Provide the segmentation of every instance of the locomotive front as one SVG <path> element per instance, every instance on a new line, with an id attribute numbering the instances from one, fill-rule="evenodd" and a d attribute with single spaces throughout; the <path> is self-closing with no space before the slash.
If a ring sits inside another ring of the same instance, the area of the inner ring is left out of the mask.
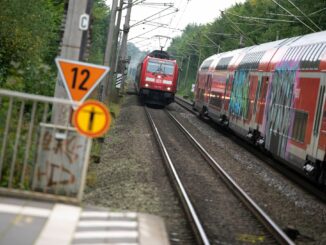
<path id="1" fill-rule="evenodd" d="M 157 57 L 147 56 L 142 62 L 139 80 L 139 94 L 146 104 L 147 103 L 152 104 L 167 105 L 174 101 L 174 96 L 176 92 L 177 88 L 178 72 L 178 66 L 175 60 L 171 60 L 167 58 L 161 58 Z"/>

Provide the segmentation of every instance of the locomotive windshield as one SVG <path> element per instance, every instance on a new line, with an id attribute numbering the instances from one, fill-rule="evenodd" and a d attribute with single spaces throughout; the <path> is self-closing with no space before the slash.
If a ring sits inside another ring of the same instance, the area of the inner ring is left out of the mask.
<path id="1" fill-rule="evenodd" d="M 149 60 L 147 68 L 147 72 L 158 73 L 169 75 L 173 75 L 174 69 L 174 63 L 172 62 L 166 61 L 162 62 L 155 60 Z"/>

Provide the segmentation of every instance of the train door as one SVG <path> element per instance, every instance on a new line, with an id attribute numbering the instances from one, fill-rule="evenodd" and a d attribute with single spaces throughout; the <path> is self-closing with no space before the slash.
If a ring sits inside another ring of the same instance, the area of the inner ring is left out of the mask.
<path id="1" fill-rule="evenodd" d="M 314 123 L 313 134 L 313 144 L 312 148 L 315 156 L 318 159 L 323 160 L 325 154 L 326 148 L 326 93 L 325 76 L 324 78 L 321 85 L 319 90 L 318 103 L 316 109 L 316 114 Z"/>
<path id="2" fill-rule="evenodd" d="M 285 157 L 285 153 L 288 140 L 289 130 L 290 132 L 291 113 L 294 93 L 293 89 L 295 80 L 295 75 L 295 71 L 283 71 L 278 73 L 274 73 L 267 96 L 268 98 L 266 105 L 266 111 L 265 115 L 267 116 L 266 125 L 266 131 L 265 146 L 270 152 L 283 158 Z M 286 79 L 291 77 L 293 79 Z"/>
<path id="3" fill-rule="evenodd" d="M 261 92 L 262 76 L 260 73 L 257 78 L 258 80 L 257 88 L 256 89 L 254 99 L 253 110 L 252 115 L 254 120 L 252 121 L 256 122 L 257 109 L 260 109 L 258 108 L 257 107 L 258 101 L 260 97 Z"/>
<path id="4" fill-rule="evenodd" d="M 258 94 L 260 89 L 261 76 L 258 74 L 251 74 L 253 75 L 249 75 L 248 79 L 249 81 L 249 85 L 248 98 L 249 100 L 248 105 L 248 114 L 247 119 L 250 126 L 254 126 L 256 110 L 256 106 L 258 98 Z"/>
<path id="5" fill-rule="evenodd" d="M 263 123 L 264 114 L 265 110 L 268 84 L 269 84 L 269 76 L 263 76 L 259 81 L 259 88 L 257 96 L 258 100 L 259 101 L 255 104 L 256 118 L 255 117 L 257 125 L 262 125 Z"/>
<path id="6" fill-rule="evenodd" d="M 223 106 L 222 106 L 224 113 L 227 113 L 229 108 L 230 98 L 232 89 L 233 79 L 233 74 L 229 73 L 228 72 L 226 79 L 226 85 L 225 89 L 224 94 Z"/>
<path id="7" fill-rule="evenodd" d="M 212 81 L 212 74 L 208 74 L 206 79 L 205 88 L 205 104 L 208 105 L 210 98 L 211 89 Z"/>

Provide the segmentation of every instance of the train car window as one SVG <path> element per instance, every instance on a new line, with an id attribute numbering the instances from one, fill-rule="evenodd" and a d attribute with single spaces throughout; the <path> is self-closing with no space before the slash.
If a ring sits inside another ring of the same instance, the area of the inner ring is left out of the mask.
<path id="1" fill-rule="evenodd" d="M 230 62 L 233 57 L 234 56 L 229 56 L 231 57 L 225 57 L 221 59 L 218 63 L 215 68 L 215 70 L 227 70 L 227 68 Z"/>
<path id="2" fill-rule="evenodd" d="M 293 57 L 294 57 L 297 51 L 297 48 L 296 47 L 292 47 L 291 49 L 291 53 L 290 53 L 287 61 L 293 61 Z"/>
<path id="3" fill-rule="evenodd" d="M 309 60 L 308 58 L 314 47 L 314 45 L 309 45 L 305 51 L 305 52 L 301 60 L 300 64 L 300 68 L 305 69 L 309 69 Z"/>
<path id="4" fill-rule="evenodd" d="M 317 52 L 318 52 L 318 48 L 319 49 L 321 45 L 320 44 L 316 44 L 316 45 L 309 59 L 310 63 L 313 62 L 314 58 L 315 57 Z"/>
<path id="5" fill-rule="evenodd" d="M 292 58 L 293 61 L 298 61 L 299 60 L 298 57 L 302 48 L 303 47 L 296 47 L 296 50 L 293 57 Z"/>
<path id="6" fill-rule="evenodd" d="M 200 69 L 203 70 L 208 70 L 209 67 L 213 61 L 213 59 L 208 60 L 204 61 L 204 62 L 201 67 Z"/>
<path id="7" fill-rule="evenodd" d="M 294 48 L 289 48 L 287 56 L 284 60 L 285 61 L 290 61 L 292 56 L 294 52 Z"/>
<path id="8" fill-rule="evenodd" d="M 301 61 L 303 55 L 305 50 L 307 49 L 305 48 L 307 47 L 304 46 L 300 47 L 297 55 L 295 61 Z"/>
<path id="9" fill-rule="evenodd" d="M 250 53 L 246 55 L 245 56 L 240 63 L 239 66 L 240 69 L 249 69 L 251 70 L 258 69 L 258 67 L 259 63 L 265 52 L 266 51 L 260 51 L 262 52 L 258 52 Z"/>
<path id="10" fill-rule="evenodd" d="M 294 113 L 295 113 L 294 117 L 294 121 L 292 131 L 292 139 L 300 142 L 304 142 L 306 130 L 307 125 L 308 113 L 303 111 L 295 110 Z"/>
<path id="11" fill-rule="evenodd" d="M 309 65 L 311 61 L 314 53 L 315 53 L 318 46 L 318 44 L 314 44 L 313 43 L 312 48 L 310 52 L 308 56 L 307 54 L 307 63 L 309 63 Z"/>
<path id="12" fill-rule="evenodd" d="M 173 75 L 174 69 L 174 63 L 170 62 L 159 62 L 155 60 L 151 60 L 148 62 L 147 71 L 147 72 L 158 73 L 160 73 L 168 75 Z"/>
<path id="13" fill-rule="evenodd" d="M 282 59 L 282 61 L 289 61 L 291 56 L 294 51 L 294 49 L 293 48 L 289 48 L 286 53 Z"/>
<path id="14" fill-rule="evenodd" d="M 318 55 L 319 54 L 322 47 L 322 44 L 318 44 L 316 49 L 312 57 L 311 56 L 311 60 L 312 64 L 319 58 Z"/>
<path id="15" fill-rule="evenodd" d="M 325 50 L 325 44 L 321 44 L 320 47 L 317 52 L 314 58 L 313 62 L 313 66 L 314 68 L 318 68 L 320 61 L 321 57 Z"/>
<path id="16" fill-rule="evenodd" d="M 320 62 L 321 55 L 325 52 L 326 48 L 326 44 L 324 43 L 318 43 L 320 44 L 315 44 L 306 46 L 302 46 L 292 47 L 288 49 L 282 59 L 282 62 L 300 62 L 300 68 L 303 69 L 318 69 Z"/>
<path id="17" fill-rule="evenodd" d="M 292 61 L 297 61 L 298 59 L 297 58 L 301 50 L 301 47 L 295 47 L 295 51 L 292 57 Z"/>

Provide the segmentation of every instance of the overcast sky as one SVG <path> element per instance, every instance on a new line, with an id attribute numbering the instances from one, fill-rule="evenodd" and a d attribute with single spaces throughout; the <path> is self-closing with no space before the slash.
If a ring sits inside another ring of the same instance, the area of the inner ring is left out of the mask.
<path id="1" fill-rule="evenodd" d="M 172 38 L 181 35 L 182 31 L 187 25 L 192 23 L 201 24 L 212 22 L 220 15 L 220 11 L 230 7 L 235 4 L 244 2 L 246 0 L 167 0 L 147 0 L 142 4 L 133 6 L 131 13 L 131 20 L 130 24 L 132 25 L 138 22 L 142 23 L 144 19 L 152 15 L 157 14 L 147 20 L 151 20 L 150 23 L 137 25 L 131 28 L 128 37 L 129 41 L 134 43 L 138 47 L 143 50 L 149 50 L 158 49 L 163 45 L 165 50 L 169 45 L 170 39 L 161 36 L 164 36 Z M 112 0 L 107 0 L 107 4 L 111 6 Z M 173 7 L 165 6 L 163 5 L 168 3 L 173 5 Z M 166 25 L 163 27 L 158 27 L 159 23 Z M 123 13 L 123 17 L 122 24 L 124 21 L 124 17 L 125 13 Z"/>

